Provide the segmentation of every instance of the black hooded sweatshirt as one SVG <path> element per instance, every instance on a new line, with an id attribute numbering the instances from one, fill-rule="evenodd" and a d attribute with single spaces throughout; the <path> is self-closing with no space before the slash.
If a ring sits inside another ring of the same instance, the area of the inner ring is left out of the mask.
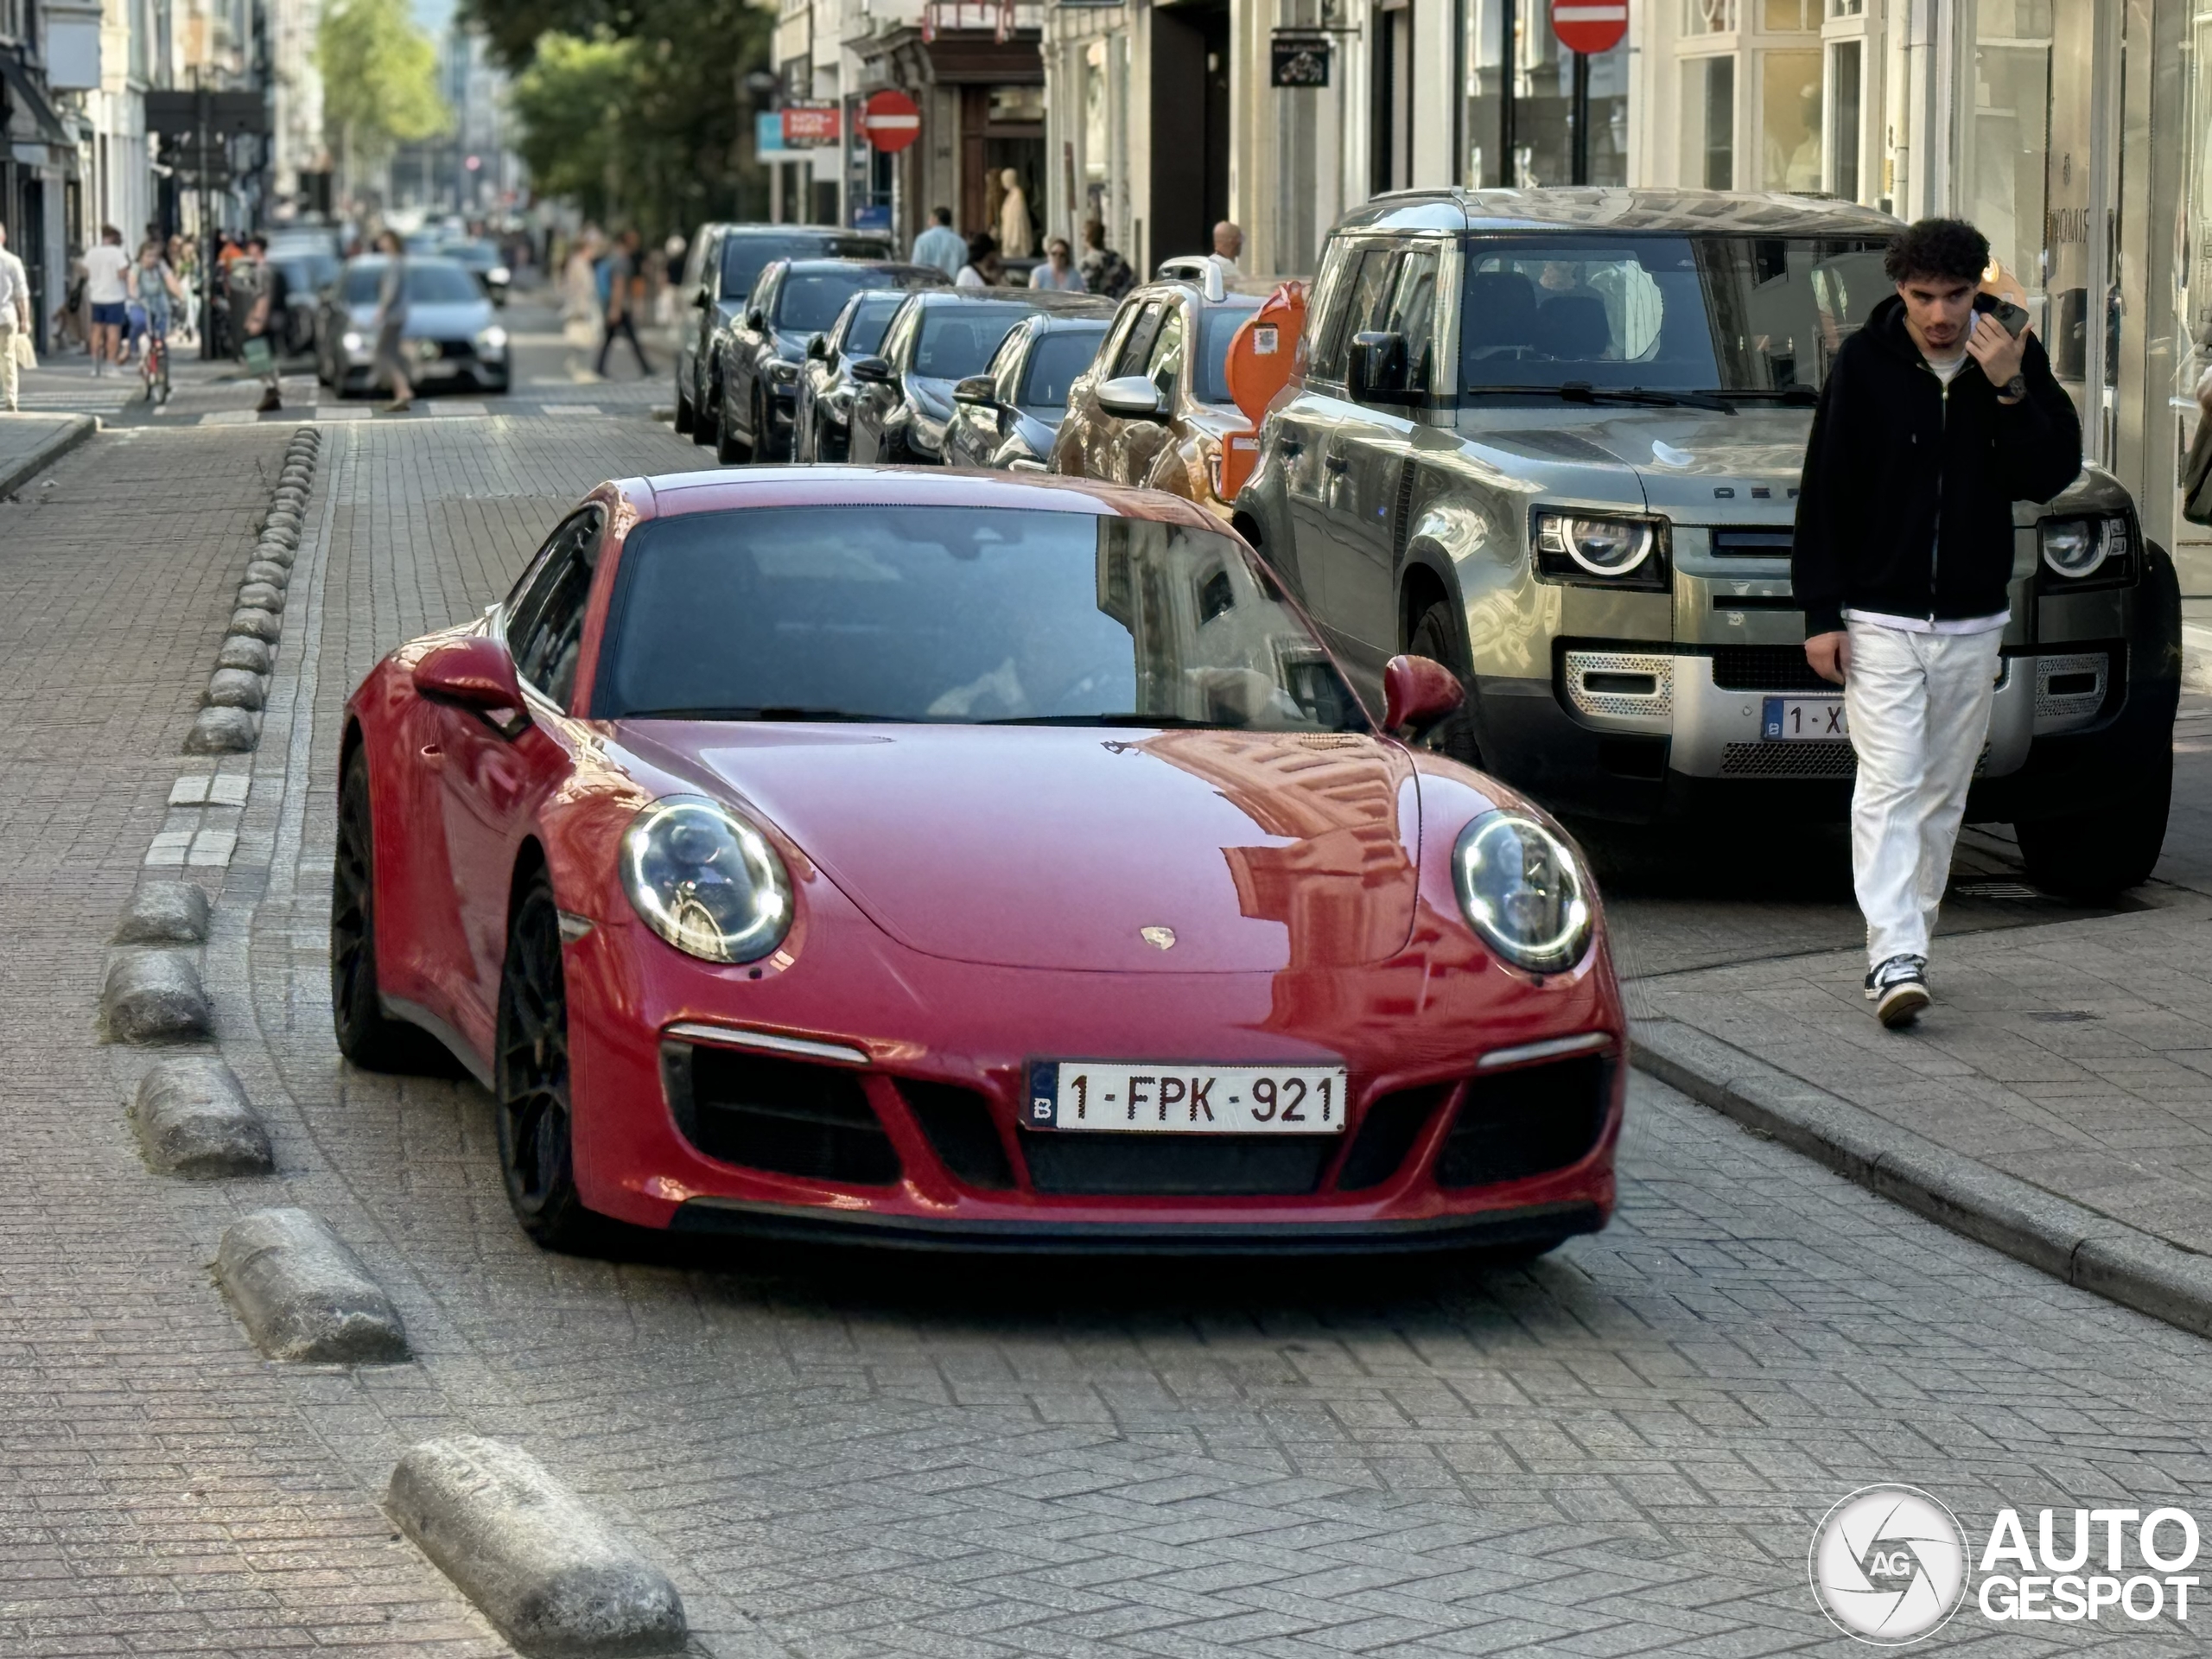
<path id="1" fill-rule="evenodd" d="M 2030 336 L 2022 368 L 2027 394 L 2015 405 L 2004 405 L 1976 361 L 1968 358 L 1946 386 L 1924 359 L 1907 329 L 1903 299 L 1893 295 L 1878 304 L 1865 325 L 1842 345 L 1822 386 L 1802 474 L 1792 561 L 1793 591 L 1805 607 L 1808 638 L 1844 628 L 1843 608 L 1937 620 L 1972 619 L 2005 612 L 2013 558 L 2012 502 L 2050 500 L 2073 482 L 2082 467 L 2080 429 L 2072 402 L 2052 376 L 2042 343 Z"/>

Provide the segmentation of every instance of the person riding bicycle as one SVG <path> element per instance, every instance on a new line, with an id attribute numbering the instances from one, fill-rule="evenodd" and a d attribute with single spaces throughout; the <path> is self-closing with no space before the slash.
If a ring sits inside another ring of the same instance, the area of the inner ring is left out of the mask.
<path id="1" fill-rule="evenodd" d="M 137 261 L 127 271 L 128 289 L 133 308 L 143 314 L 147 343 L 144 367 L 150 397 L 157 383 L 166 395 L 168 378 L 167 338 L 173 319 L 174 302 L 184 296 L 183 286 L 168 263 L 159 244 L 149 239 L 141 245 Z"/>

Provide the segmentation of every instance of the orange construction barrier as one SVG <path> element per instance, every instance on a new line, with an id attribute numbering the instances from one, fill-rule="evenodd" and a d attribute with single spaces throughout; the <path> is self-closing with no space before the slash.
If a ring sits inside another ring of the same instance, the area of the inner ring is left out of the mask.
<path id="1" fill-rule="evenodd" d="M 1284 282 L 1233 334 L 1226 358 L 1225 378 L 1233 401 L 1251 423 L 1249 429 L 1225 435 L 1216 483 L 1216 494 L 1224 502 L 1232 502 L 1255 466 L 1258 458 L 1257 428 L 1266 411 L 1302 363 L 1307 288 L 1303 282 Z"/>

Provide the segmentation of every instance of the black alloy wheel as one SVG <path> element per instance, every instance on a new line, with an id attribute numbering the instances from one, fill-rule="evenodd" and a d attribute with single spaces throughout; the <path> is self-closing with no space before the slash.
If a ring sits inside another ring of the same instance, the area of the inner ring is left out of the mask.
<path id="1" fill-rule="evenodd" d="M 362 1069 L 384 1072 L 436 1074 L 451 1071 L 450 1058 L 427 1033 L 385 1015 L 380 1003 L 375 945 L 374 846 L 367 763 L 363 750 L 357 748 L 346 763 L 342 777 L 332 882 L 330 940 L 331 999 L 336 1041 L 343 1058 Z"/>
<path id="2" fill-rule="evenodd" d="M 599 1219 L 582 1203 L 574 1171 L 569 1036 L 559 914 L 550 884 L 541 870 L 525 889 L 512 919 L 497 1007 L 495 1086 L 499 1156 L 511 1205 L 524 1232 L 542 1248 L 569 1252 L 587 1247 L 599 1233 Z"/>
<path id="3" fill-rule="evenodd" d="M 752 446 L 738 438 L 731 424 L 728 395 L 726 391 L 717 396 L 715 401 L 715 416 L 713 442 L 716 461 L 722 465 L 741 464 L 751 460 Z"/>
<path id="4" fill-rule="evenodd" d="M 1469 679 L 1460 663 L 1456 633 L 1449 605 L 1441 600 L 1431 605 L 1418 619 L 1408 645 L 1408 653 L 1428 658 L 1451 669 L 1465 687 Z M 1480 766 L 1481 759 L 1472 722 L 1472 694 L 1471 690 L 1460 707 L 1431 730 L 1426 741 L 1428 747 L 1469 766 Z"/>
<path id="5" fill-rule="evenodd" d="M 2170 744 L 2159 759 L 2144 766 L 2126 785 L 2106 793 L 2094 810 L 2075 816 L 2020 821 L 2014 826 L 2026 871 L 2036 886 L 2048 893 L 2078 900 L 2101 902 L 2148 880 L 2160 857 L 2171 803 L 2172 760 Z"/>

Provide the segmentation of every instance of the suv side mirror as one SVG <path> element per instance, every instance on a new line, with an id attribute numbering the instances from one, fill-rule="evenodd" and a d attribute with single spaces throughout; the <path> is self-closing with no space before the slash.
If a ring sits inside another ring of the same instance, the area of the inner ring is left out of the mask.
<path id="1" fill-rule="evenodd" d="M 1407 389 L 1407 354 L 1404 336 L 1395 333 L 1367 331 L 1355 334 L 1351 343 L 1349 377 L 1351 392 L 1356 401 L 1376 404 L 1404 404 L 1413 400 Z"/>
<path id="2" fill-rule="evenodd" d="M 514 662 L 506 647 L 488 635 L 470 635 L 444 642 L 425 653 L 416 664 L 411 674 L 416 691 L 426 697 L 466 709 L 481 716 L 505 736 L 513 737 L 530 723 Z"/>
<path id="3" fill-rule="evenodd" d="M 963 378 L 954 385 L 952 395 L 956 404 L 983 408 L 995 407 L 995 386 L 992 377 L 987 373 Z"/>
<path id="4" fill-rule="evenodd" d="M 848 372 L 853 381 L 868 384 L 889 384 L 894 377 L 894 372 L 889 362 L 881 356 L 872 355 L 851 359 L 848 365 Z"/>
<path id="5" fill-rule="evenodd" d="M 1164 416 L 1163 398 L 1153 381 L 1143 375 L 1129 375 L 1106 380 L 1096 387 L 1099 405 L 1109 415 L 1124 419 L 1159 420 Z"/>
<path id="6" fill-rule="evenodd" d="M 808 341 L 805 355 L 809 360 L 827 361 L 830 355 L 827 334 L 817 333 Z"/>
<path id="7" fill-rule="evenodd" d="M 702 285 L 694 291 L 690 302 L 692 308 L 702 312 L 709 310 L 712 303 L 706 288 Z"/>
<path id="8" fill-rule="evenodd" d="M 1384 671 L 1385 712 L 1383 723 L 1386 732 L 1417 737 L 1457 710 L 1463 703 L 1465 691 L 1456 676 L 1447 667 L 1428 658 L 1401 654 L 1389 659 Z"/>
<path id="9" fill-rule="evenodd" d="M 760 307 L 750 308 L 746 315 L 746 327 L 758 333 L 766 327 L 766 318 L 765 312 Z"/>

